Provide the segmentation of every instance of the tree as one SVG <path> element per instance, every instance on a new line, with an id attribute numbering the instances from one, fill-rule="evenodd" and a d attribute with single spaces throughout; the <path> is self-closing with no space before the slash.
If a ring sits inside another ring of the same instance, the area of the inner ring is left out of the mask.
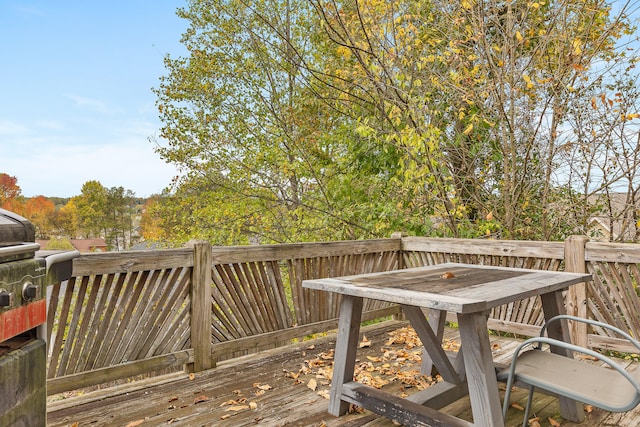
<path id="1" fill-rule="evenodd" d="M 70 228 L 74 227 L 76 219 L 78 232 L 85 238 L 103 237 L 111 247 L 120 250 L 128 248 L 132 243 L 135 203 L 135 194 L 130 190 L 126 190 L 122 187 L 113 187 L 109 189 L 103 186 L 97 181 L 87 181 L 82 187 L 81 195 L 72 198 L 67 207 L 65 220 Z"/>
<path id="2" fill-rule="evenodd" d="M 191 2 L 190 9 L 179 13 L 192 23 L 183 40 L 192 55 L 187 59 L 166 59 L 169 76 L 163 78 L 157 91 L 159 111 L 164 122 L 162 135 L 170 144 L 158 150 L 163 157 L 178 164 L 189 173 L 177 183 L 175 197 L 164 201 L 172 204 L 165 216 L 178 215 L 189 229 L 174 234 L 186 239 L 207 235 L 219 243 L 259 241 L 285 241 L 335 235 L 346 226 L 348 234 L 357 235 L 370 226 L 352 221 L 348 213 L 335 207 L 336 199 L 329 193 L 329 182 L 337 176 L 336 168 L 347 165 L 343 142 L 327 136 L 342 126 L 329 106 L 316 98 L 298 56 L 313 46 L 310 39 L 313 35 L 310 6 L 306 1 L 270 1 L 250 5 L 240 1 Z"/>
<path id="3" fill-rule="evenodd" d="M 50 200 L 43 196 L 36 196 L 25 201 L 23 215 L 33 223 L 36 231 L 36 238 L 41 239 L 47 239 L 51 236 L 53 229 L 53 219 L 55 211 L 55 205 Z"/>
<path id="4" fill-rule="evenodd" d="M 0 173 L 0 207 L 7 210 L 20 214 L 24 203 L 21 193 L 21 189 L 17 183 L 17 178 L 4 173 Z"/>

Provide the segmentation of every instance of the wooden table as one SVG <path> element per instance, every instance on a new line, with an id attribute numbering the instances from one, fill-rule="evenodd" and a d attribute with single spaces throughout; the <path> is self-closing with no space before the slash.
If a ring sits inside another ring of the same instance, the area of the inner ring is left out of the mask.
<path id="1" fill-rule="evenodd" d="M 497 306 L 537 295 L 541 297 L 545 318 L 565 313 L 562 291 L 571 285 L 592 280 L 590 274 L 532 270 L 449 263 L 431 266 L 335 278 L 303 280 L 303 287 L 342 294 L 329 408 L 331 414 L 339 416 L 347 412 L 350 402 L 407 425 L 504 427 L 499 393 L 488 333 L 487 320 L 489 311 Z M 399 303 L 423 343 L 429 358 L 445 381 L 403 399 L 359 383 L 353 380 L 363 302 L 363 298 Z M 461 345 L 457 358 L 452 361 L 443 350 L 438 330 L 446 312 L 456 313 L 459 325 Z M 438 411 L 443 407 L 467 394 L 470 398 L 474 424 Z M 561 399 L 561 413 L 565 419 L 580 419 L 581 405 L 568 399 Z M 549 336 L 566 341 L 570 341 L 567 325 L 560 322 L 554 322 L 548 332 Z M 571 357 L 557 348 L 551 350 Z M 422 310 L 428 309 L 429 321 Z"/>

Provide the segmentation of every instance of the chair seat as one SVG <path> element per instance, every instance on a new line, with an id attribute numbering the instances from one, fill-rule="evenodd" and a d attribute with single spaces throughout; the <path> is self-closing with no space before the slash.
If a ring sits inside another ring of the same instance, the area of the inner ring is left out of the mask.
<path id="1" fill-rule="evenodd" d="M 515 381 L 523 382 L 544 390 L 566 396 L 583 403 L 589 404 L 613 412 L 618 412 L 627 410 L 630 404 L 637 399 L 637 392 L 633 385 L 618 373 L 612 369 L 565 357 L 544 351 L 533 350 L 522 353 L 518 359 L 515 371 Z M 504 369 L 498 375 L 498 379 L 507 380 L 509 369 Z"/>

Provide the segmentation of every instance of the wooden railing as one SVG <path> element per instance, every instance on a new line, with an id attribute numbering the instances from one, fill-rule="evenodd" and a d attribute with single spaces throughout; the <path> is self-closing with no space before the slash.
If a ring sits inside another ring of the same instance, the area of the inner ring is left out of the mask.
<path id="1" fill-rule="evenodd" d="M 52 394 L 182 366 L 197 371 L 215 366 L 216 361 L 284 344 L 311 334 L 326 332 L 337 327 L 339 298 L 330 293 L 302 289 L 303 279 L 348 275 L 441 263 L 447 261 L 551 270 L 586 271 L 594 273 L 595 282 L 572 287 L 566 297 L 567 311 L 577 315 L 607 321 L 638 336 L 640 332 L 640 301 L 636 292 L 639 279 L 640 245 L 591 243 L 580 237 L 573 237 L 564 242 L 498 241 L 396 237 L 389 239 L 299 244 L 230 247 L 212 247 L 207 243 L 195 242 L 184 249 L 87 254 L 75 259 L 72 280 L 51 287 L 48 306 L 48 393 Z M 524 335 L 536 335 L 543 319 L 539 299 L 533 298 L 494 309 L 490 317 L 490 327 L 495 330 Z M 631 351 L 603 331 L 587 331 L 575 326 L 574 339 L 598 347 L 622 351 Z M 365 303 L 365 320 L 401 314 L 397 306 L 368 299 Z"/>

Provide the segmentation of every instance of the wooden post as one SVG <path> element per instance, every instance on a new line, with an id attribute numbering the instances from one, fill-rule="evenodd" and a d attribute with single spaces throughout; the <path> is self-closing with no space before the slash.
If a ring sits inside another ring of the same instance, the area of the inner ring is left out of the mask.
<path id="1" fill-rule="evenodd" d="M 587 236 L 579 236 L 571 236 L 565 240 L 565 272 L 584 273 L 587 271 L 586 266 L 586 252 L 585 248 L 588 241 Z M 566 299 L 566 310 L 567 314 L 583 318 L 587 318 L 587 304 L 586 283 L 583 282 L 570 287 L 567 292 Z M 573 343 L 583 347 L 587 347 L 587 324 L 575 322 L 571 322 L 570 329 Z"/>
<path id="2" fill-rule="evenodd" d="M 185 368 L 190 372 L 197 372 L 215 367 L 215 362 L 211 355 L 211 280 L 212 257 L 211 246 L 208 242 L 202 241 L 193 241 L 188 243 L 188 246 L 193 248 L 193 265 L 191 277 L 191 343 L 193 350 L 193 354 L 194 362 Z"/>

